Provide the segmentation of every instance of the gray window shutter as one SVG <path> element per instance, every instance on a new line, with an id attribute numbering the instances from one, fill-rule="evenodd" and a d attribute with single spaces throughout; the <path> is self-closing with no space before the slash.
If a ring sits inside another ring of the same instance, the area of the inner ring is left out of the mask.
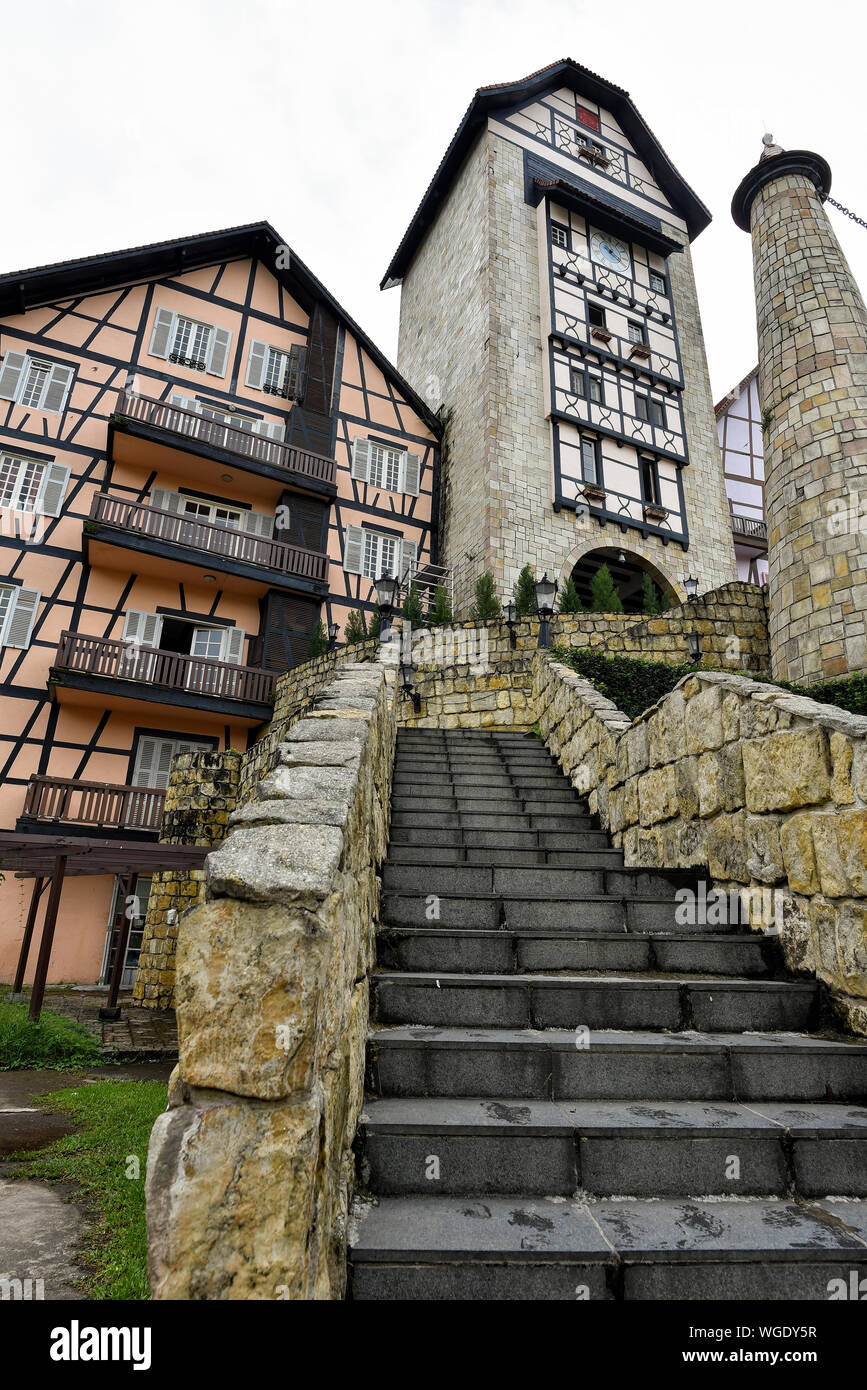
<path id="1" fill-rule="evenodd" d="M 223 637 L 222 654 L 221 660 L 233 664 L 240 664 L 242 657 L 245 632 L 242 628 L 234 627 L 226 630 Z"/>
<path id="2" fill-rule="evenodd" d="M 60 514 L 70 474 L 70 467 L 55 463 L 49 463 L 45 469 L 36 506 L 36 510 L 45 515 L 55 517 Z"/>
<path id="3" fill-rule="evenodd" d="M 61 413 L 65 406 L 72 383 L 75 370 L 73 365 L 55 364 L 52 368 L 44 392 L 40 408 L 45 411 L 55 413 Z"/>
<path id="4" fill-rule="evenodd" d="M 158 751 L 161 746 L 161 741 L 150 737 L 141 737 L 138 743 L 131 785 L 148 788 L 154 785 L 154 773 L 157 765 Z"/>
<path id="5" fill-rule="evenodd" d="M 4 644 L 9 647 L 25 649 L 29 646 L 40 597 L 40 591 L 28 588 L 18 588 L 15 594 L 7 625 Z"/>
<path id="6" fill-rule="evenodd" d="M 17 395 L 23 370 L 27 361 L 27 355 L 7 349 L 0 372 L 0 398 L 15 400 Z"/>
<path id="7" fill-rule="evenodd" d="M 413 576 L 415 572 L 417 553 L 417 545 L 415 541 L 403 538 L 400 543 L 400 556 L 398 573 L 397 577 L 402 580 L 408 575 Z"/>
<path id="8" fill-rule="evenodd" d="M 149 355 L 166 359 L 169 354 L 171 344 L 174 338 L 174 326 L 177 315 L 169 308 L 157 308 L 149 350 Z"/>
<path id="9" fill-rule="evenodd" d="M 226 372 L 229 349 L 232 336 L 231 331 L 221 328 L 215 328 L 213 332 L 208 361 L 207 372 L 224 378 Z"/>
<path id="10" fill-rule="evenodd" d="M 364 540 L 364 529 L 358 526 L 348 525 L 346 528 L 344 548 L 344 558 L 343 567 L 345 571 L 358 574 L 362 573 L 362 567 Z"/>
<path id="11" fill-rule="evenodd" d="M 154 648 L 158 646 L 163 620 L 162 615 L 134 610 L 129 610 L 125 616 L 123 635 L 123 640 L 132 643 L 136 643 L 141 646 Z"/>
<path id="12" fill-rule="evenodd" d="M 406 451 L 403 457 L 401 472 L 402 480 L 401 490 L 405 493 L 414 496 L 419 496 L 420 483 L 421 457 Z"/>
<path id="13" fill-rule="evenodd" d="M 150 505 L 156 508 L 176 514 L 181 514 L 184 499 L 177 493 L 166 489 L 156 488 L 151 488 L 149 496 Z"/>
<path id="14" fill-rule="evenodd" d="M 283 422 L 275 422 L 257 421 L 253 427 L 253 432 L 268 438 L 279 441 L 283 441 L 285 430 L 285 426 Z"/>
<path id="15" fill-rule="evenodd" d="M 306 348 L 300 345 L 292 345 L 289 354 L 289 359 L 284 390 L 286 396 L 296 399 L 300 398 L 306 357 Z"/>
<path id="16" fill-rule="evenodd" d="M 365 438 L 356 438 L 353 443 L 351 469 L 351 478 L 366 482 L 368 477 L 370 458 L 370 441 Z"/>
<path id="17" fill-rule="evenodd" d="M 156 759 L 153 768 L 151 785 L 161 790 L 167 789 L 171 772 L 171 762 L 180 750 L 175 742 L 170 740 L 159 740 Z"/>
<path id="18" fill-rule="evenodd" d="M 269 538 L 273 537 L 274 525 L 274 519 L 271 515 L 252 511 L 244 511 L 241 517 L 241 528 L 249 534 Z"/>
<path id="19" fill-rule="evenodd" d="M 251 343 L 245 385 L 257 390 L 261 389 L 268 349 L 268 344 L 255 340 Z"/>

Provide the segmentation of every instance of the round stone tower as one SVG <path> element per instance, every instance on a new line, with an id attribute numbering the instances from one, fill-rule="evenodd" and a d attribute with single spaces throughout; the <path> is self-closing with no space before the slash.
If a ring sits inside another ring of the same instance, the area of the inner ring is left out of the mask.
<path id="1" fill-rule="evenodd" d="M 731 207 L 735 223 L 752 236 L 759 347 L 759 389 L 763 411 L 766 509 L 769 549 L 770 640 L 773 674 L 779 679 L 808 683 L 867 669 L 867 310 L 823 208 L 832 180 L 826 160 L 808 151 L 783 151 L 766 136 L 763 157 L 740 183 Z"/>

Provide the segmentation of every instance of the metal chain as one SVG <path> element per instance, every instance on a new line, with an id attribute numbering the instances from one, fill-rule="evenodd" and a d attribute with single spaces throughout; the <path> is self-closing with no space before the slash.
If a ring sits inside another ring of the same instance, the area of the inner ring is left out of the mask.
<path id="1" fill-rule="evenodd" d="M 825 201 L 863 227 L 867 228 L 867 220 L 861 218 L 838 202 L 829 196 L 828 196 Z"/>

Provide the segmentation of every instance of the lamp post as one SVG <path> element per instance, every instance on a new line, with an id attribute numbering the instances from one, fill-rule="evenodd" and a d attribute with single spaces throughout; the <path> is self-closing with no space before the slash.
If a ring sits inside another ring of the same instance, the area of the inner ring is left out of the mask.
<path id="1" fill-rule="evenodd" d="M 328 649 L 332 650 L 336 647 L 339 630 L 339 624 L 336 622 L 332 622 L 328 628 Z"/>
<path id="2" fill-rule="evenodd" d="M 510 645 L 510 649 L 514 650 L 517 645 L 517 640 L 514 626 L 516 615 L 516 604 L 512 601 L 504 605 L 504 613 L 506 625 L 509 633 Z"/>
<path id="3" fill-rule="evenodd" d="M 380 637 L 380 642 L 385 645 L 391 641 L 391 621 L 399 606 L 399 583 L 396 578 L 385 573 L 375 581 L 377 602 L 381 620 Z"/>
<path id="4" fill-rule="evenodd" d="M 416 715 L 421 715 L 421 697 L 415 688 L 412 673 L 412 668 L 405 663 L 401 663 L 400 669 L 402 688 L 405 697 L 411 699 L 413 704 L 413 710 Z"/>
<path id="5" fill-rule="evenodd" d="M 701 661 L 703 645 L 701 636 L 694 630 L 687 634 L 687 638 L 689 654 L 692 661 L 697 663 Z"/>
<path id="6" fill-rule="evenodd" d="M 540 621 L 538 640 L 538 647 L 542 648 L 550 646 L 550 635 L 549 622 L 554 610 L 554 602 L 558 586 L 556 580 L 549 580 L 546 573 L 541 580 L 535 581 L 534 587 L 537 610 Z"/>
<path id="7" fill-rule="evenodd" d="M 698 589 L 698 580 L 695 576 L 690 576 L 685 579 L 684 584 L 688 600 L 692 600 L 697 597 Z"/>

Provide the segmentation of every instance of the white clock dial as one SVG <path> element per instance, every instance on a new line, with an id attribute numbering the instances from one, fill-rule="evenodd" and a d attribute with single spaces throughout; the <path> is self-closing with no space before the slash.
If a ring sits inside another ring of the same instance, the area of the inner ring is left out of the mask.
<path id="1" fill-rule="evenodd" d="M 599 233 L 593 233 L 591 237 L 591 259 L 596 263 L 608 266 L 619 271 L 629 274 L 631 270 L 631 262 L 629 250 L 627 244 L 612 235 Z"/>

